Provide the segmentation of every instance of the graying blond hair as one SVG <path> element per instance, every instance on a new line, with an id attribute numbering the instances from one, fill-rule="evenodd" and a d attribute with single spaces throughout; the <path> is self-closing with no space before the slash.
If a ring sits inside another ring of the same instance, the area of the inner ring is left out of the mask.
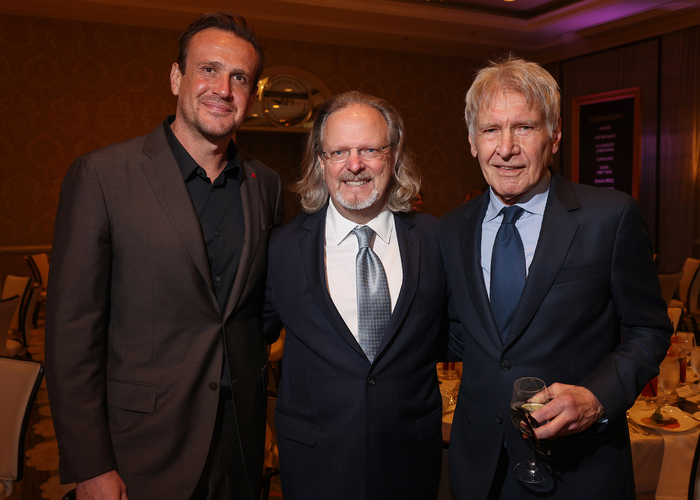
<path id="1" fill-rule="evenodd" d="M 396 109 L 383 99 L 356 91 L 349 91 L 329 98 L 321 106 L 315 119 L 313 128 L 309 135 L 301 168 L 302 176 L 300 180 L 290 186 L 290 190 L 298 194 L 303 210 L 310 214 L 319 210 L 326 204 L 329 193 L 323 178 L 323 171 L 319 159 L 323 152 L 323 136 L 326 123 L 331 114 L 352 105 L 363 105 L 374 108 L 382 114 L 388 126 L 387 141 L 391 146 L 392 156 L 394 160 L 394 173 L 388 187 L 388 208 L 394 212 L 410 212 L 412 199 L 419 193 L 421 185 L 421 178 L 410 151 L 405 144 L 404 123 Z"/>
<path id="2" fill-rule="evenodd" d="M 559 87 L 552 75 L 539 65 L 516 57 L 511 54 L 492 62 L 488 66 L 478 71 L 475 80 L 466 95 L 465 119 L 468 126 L 470 137 L 475 138 L 477 116 L 481 108 L 488 108 L 496 96 L 504 91 L 516 92 L 523 95 L 531 109 L 538 111 L 545 119 L 545 123 L 550 136 L 558 129 L 561 105 L 561 95 Z"/>

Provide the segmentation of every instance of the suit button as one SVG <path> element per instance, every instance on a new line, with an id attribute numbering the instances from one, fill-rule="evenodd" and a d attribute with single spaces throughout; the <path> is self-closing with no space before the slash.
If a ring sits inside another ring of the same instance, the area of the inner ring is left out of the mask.
<path id="1" fill-rule="evenodd" d="M 496 416 L 496 420 L 498 424 L 502 424 L 503 420 L 500 414 L 497 414 Z"/>
<path id="2" fill-rule="evenodd" d="M 218 384 L 215 382 L 211 382 L 209 383 L 209 387 L 212 391 L 216 391 L 218 388 Z"/>
<path id="3" fill-rule="evenodd" d="M 501 364 L 501 368 L 505 371 L 507 371 L 511 368 L 511 364 L 508 360 L 504 360 Z"/>
<path id="4" fill-rule="evenodd" d="M 371 386 L 374 386 L 376 383 L 376 379 L 373 377 L 368 377 L 367 380 L 367 384 Z"/>

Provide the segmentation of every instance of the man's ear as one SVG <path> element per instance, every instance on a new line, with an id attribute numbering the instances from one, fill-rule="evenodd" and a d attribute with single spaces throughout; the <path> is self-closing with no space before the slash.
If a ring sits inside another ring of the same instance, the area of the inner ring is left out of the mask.
<path id="1" fill-rule="evenodd" d="M 172 64 L 170 75 L 170 81 L 171 91 L 175 96 L 179 96 L 179 89 L 182 76 L 183 75 L 181 71 L 177 62 Z"/>

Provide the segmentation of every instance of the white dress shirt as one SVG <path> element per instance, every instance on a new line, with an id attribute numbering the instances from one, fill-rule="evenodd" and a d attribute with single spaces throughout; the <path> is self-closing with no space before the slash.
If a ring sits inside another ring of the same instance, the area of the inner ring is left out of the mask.
<path id="1" fill-rule="evenodd" d="M 347 219 L 340 214 L 331 202 L 327 211 L 325 235 L 325 266 L 328 291 L 339 313 L 354 336 L 358 339 L 358 324 L 356 282 L 356 257 L 359 250 L 358 238 L 351 231 L 356 227 L 361 226 Z M 372 248 L 382 262 L 387 278 L 391 300 L 392 313 L 402 286 L 403 276 L 401 258 L 396 234 L 393 214 L 386 206 L 379 215 L 366 224 L 374 230 L 377 235 L 372 244 Z"/>
<path id="2" fill-rule="evenodd" d="M 519 233 L 524 247 L 526 263 L 526 276 L 529 276 L 529 268 L 532 262 L 538 241 L 547 200 L 551 178 L 548 171 L 542 180 L 528 193 L 515 204 L 525 210 L 515 223 Z M 493 247 L 496 235 L 502 223 L 503 217 L 500 212 L 505 205 L 496 195 L 493 190 L 489 189 L 490 201 L 482 225 L 481 256 L 481 263 L 486 289 L 490 299 L 490 271 Z"/>

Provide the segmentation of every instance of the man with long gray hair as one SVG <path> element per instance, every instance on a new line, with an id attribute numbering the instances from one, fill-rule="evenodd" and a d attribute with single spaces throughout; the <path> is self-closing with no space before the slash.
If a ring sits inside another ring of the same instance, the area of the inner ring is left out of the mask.
<path id="1" fill-rule="evenodd" d="M 359 92 L 349 92 L 329 98 L 321 107 L 308 140 L 301 179 L 293 188 L 300 196 L 304 212 L 276 231 L 271 238 L 266 306 L 267 319 L 282 321 L 287 332 L 275 418 L 279 443 L 281 480 L 285 499 L 334 498 L 358 500 L 395 498 L 424 500 L 436 497 L 440 472 L 442 407 L 435 367 L 446 326 L 445 290 L 446 282 L 437 236 L 437 218 L 423 214 L 411 214 L 411 201 L 420 190 L 420 177 L 406 146 L 402 119 L 387 101 Z"/>

